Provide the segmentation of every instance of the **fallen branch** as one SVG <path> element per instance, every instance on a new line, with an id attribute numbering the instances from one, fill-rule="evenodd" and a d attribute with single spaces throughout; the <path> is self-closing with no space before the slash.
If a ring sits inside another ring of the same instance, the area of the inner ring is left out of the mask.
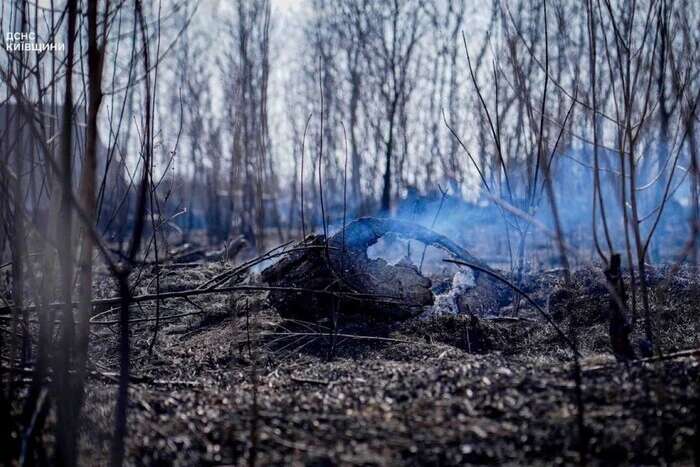
<path id="1" fill-rule="evenodd" d="M 132 319 L 127 322 L 130 324 L 147 322 L 156 321 L 165 321 L 189 316 L 205 314 L 204 310 L 201 311 L 190 312 L 178 314 L 151 318 L 138 318 Z M 119 324 L 122 322 L 119 320 L 93 321 L 91 318 L 90 325 L 106 325 L 106 326 Z"/>
<path id="2" fill-rule="evenodd" d="M 279 252 L 274 251 L 280 248 L 289 245 L 289 241 L 287 243 L 276 248 L 264 254 L 250 260 L 238 266 L 223 272 L 214 277 L 198 287 L 198 289 L 209 290 L 214 288 L 230 278 L 248 270 L 254 266 L 268 260 L 291 253 L 301 251 L 314 249 L 326 248 L 322 246 L 308 246 L 289 249 Z"/>
<path id="3" fill-rule="evenodd" d="M 700 348 L 693 349 L 689 349 L 663 355 L 627 361 L 589 367 L 583 369 L 583 373 L 590 373 L 607 369 L 611 369 L 619 367 L 621 363 L 626 365 L 633 364 L 639 364 L 657 362 L 671 360 L 679 358 L 684 358 L 696 356 L 700 357 Z"/>
<path id="4" fill-rule="evenodd" d="M 227 270 L 217 275 L 198 287 L 198 289 L 206 289 L 214 287 L 221 282 L 221 280 L 229 277 L 239 272 L 239 270 L 244 270 L 253 265 L 258 261 L 291 244 L 291 240 L 287 242 L 277 246 L 259 256 L 248 261 L 236 267 Z"/>
<path id="5" fill-rule="evenodd" d="M 176 380 L 156 379 L 148 376 L 134 375 L 129 375 L 129 383 L 134 384 L 168 385 L 193 386 L 202 386 L 201 382 L 186 380 Z M 93 370 L 88 373 L 89 376 L 106 380 L 116 384 L 119 382 L 119 373 L 115 372 L 102 372 Z M 34 368 L 23 368 L 0 366 L 0 370 L 4 372 L 9 372 L 25 376 L 34 376 L 35 372 Z M 44 378 L 46 383 L 52 383 L 52 375 L 48 375 Z"/>
<path id="6" fill-rule="evenodd" d="M 202 385 L 201 382 L 189 380 L 176 380 L 156 379 L 146 376 L 130 375 L 129 380 L 130 384 L 147 384 L 159 386 L 171 386 L 175 385 L 180 386 L 197 387 Z M 90 376 L 102 377 L 112 381 L 120 375 L 116 372 L 101 372 L 93 371 Z"/>
<path id="7" fill-rule="evenodd" d="M 315 332 L 260 332 L 248 339 L 237 341 L 233 341 L 231 345 L 242 344 L 248 344 L 251 340 L 261 341 L 266 337 L 278 337 L 274 341 L 282 340 L 286 338 L 298 338 L 302 337 L 325 338 L 329 337 L 329 333 Z M 377 336 L 336 333 L 334 333 L 335 338 L 342 338 L 347 339 L 376 341 L 397 344 L 405 344 L 418 346 L 437 347 L 441 347 L 441 344 L 418 341 Z"/>
<path id="8" fill-rule="evenodd" d="M 132 297 L 130 303 L 138 303 L 150 301 L 189 297 L 203 295 L 247 291 L 270 291 L 292 293 L 307 293 L 330 296 L 341 297 L 348 299 L 365 300 L 393 303 L 402 303 L 399 297 L 384 295 L 341 292 L 295 287 L 281 287 L 257 285 L 239 285 L 212 289 L 193 289 L 181 291 L 164 292 L 157 294 L 146 294 Z M 97 299 L 90 302 L 90 306 L 100 306 L 105 307 L 120 304 L 122 297 L 111 297 L 102 299 Z M 61 303 L 52 303 L 43 308 L 58 309 L 66 305 Z M 38 308 L 34 305 L 21 308 L 25 311 L 34 311 Z M 11 311 L 12 307 L 0 307 L 0 312 L 7 313 Z M 12 319 L 12 315 L 0 315 L 0 319 L 6 320 Z M 73 301 L 72 306 L 77 307 L 78 303 Z"/>

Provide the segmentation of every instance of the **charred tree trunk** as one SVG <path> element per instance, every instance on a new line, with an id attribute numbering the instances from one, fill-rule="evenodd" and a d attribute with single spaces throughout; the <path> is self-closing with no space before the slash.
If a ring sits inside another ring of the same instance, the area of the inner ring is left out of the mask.
<path id="1" fill-rule="evenodd" d="M 63 127 L 62 132 L 61 165 L 63 181 L 60 212 L 61 218 L 59 233 L 59 259 L 61 274 L 60 284 L 64 306 L 61 312 L 62 335 L 60 342 L 61 347 L 56 354 L 57 424 L 62 428 L 57 431 L 57 453 L 59 465 L 75 465 L 77 461 L 77 421 L 74 416 L 75 412 L 71 372 L 71 356 L 74 345 L 74 322 L 72 309 L 73 267 L 72 220 L 71 191 L 72 187 L 73 129 L 72 125 L 73 113 L 73 76 L 75 35 L 78 11 L 77 0 L 69 0 L 68 5 L 67 55 L 65 79 L 66 83 L 62 121 Z"/>
<path id="2" fill-rule="evenodd" d="M 366 319 L 403 319 L 411 317 L 433 302 L 430 280 L 422 275 L 416 266 L 404 260 L 395 265 L 389 265 L 384 259 L 369 259 L 367 249 L 388 233 L 424 243 L 444 250 L 452 256 L 488 268 L 464 249 L 447 238 L 423 226 L 398 220 L 366 217 L 352 222 L 327 240 L 322 236 L 311 236 L 295 248 L 305 248 L 291 253 L 262 272 L 262 277 L 269 285 L 337 293 L 336 297 L 325 293 L 301 292 L 292 294 L 285 291 L 271 292 L 270 299 L 283 317 L 306 320 L 316 320 L 327 316 L 335 305 L 342 315 L 359 315 Z"/>
<path id="3" fill-rule="evenodd" d="M 359 73 L 352 73 L 351 80 L 350 117 L 350 128 L 351 158 L 351 190 L 353 203 L 352 207 L 356 208 L 362 205 L 361 196 L 361 160 L 356 133 L 358 124 L 358 107 L 360 95 L 361 78 Z"/>
<path id="4" fill-rule="evenodd" d="M 605 272 L 606 278 L 615 294 L 610 296 L 609 309 L 609 332 L 612 350 L 618 360 L 625 361 L 633 359 L 636 357 L 629 339 L 631 328 L 628 322 L 623 308 L 626 302 L 626 292 L 621 270 L 621 258 L 620 254 L 612 254 L 609 267 Z"/>
<path id="5" fill-rule="evenodd" d="M 383 178 L 383 188 L 381 202 L 381 212 L 384 214 L 389 214 L 391 207 L 391 189 L 392 171 L 391 166 L 393 154 L 395 115 L 398 102 L 398 96 L 395 96 L 389 116 L 389 129 L 388 140 L 386 144 L 385 161 L 385 166 Z"/>

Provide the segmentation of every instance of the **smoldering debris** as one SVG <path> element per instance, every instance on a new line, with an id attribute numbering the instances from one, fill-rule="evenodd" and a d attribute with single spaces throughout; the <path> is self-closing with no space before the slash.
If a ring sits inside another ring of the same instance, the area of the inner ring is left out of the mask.
<path id="1" fill-rule="evenodd" d="M 408 257 L 392 265 L 383 258 L 369 258 L 367 249 L 387 235 L 396 235 L 440 248 L 450 255 L 479 264 L 484 264 L 461 247 L 444 236 L 422 226 L 394 219 L 362 218 L 350 223 L 327 240 L 323 235 L 313 235 L 292 247 L 294 251 L 263 271 L 260 277 L 271 286 L 313 290 L 290 293 L 283 291 L 274 291 L 270 293 L 273 304 L 283 316 L 309 320 L 317 320 L 335 312 L 347 315 L 361 315 L 369 319 L 405 319 L 424 312 L 434 304 L 433 284 Z M 313 291 L 323 291 L 327 293 L 320 294 Z"/>

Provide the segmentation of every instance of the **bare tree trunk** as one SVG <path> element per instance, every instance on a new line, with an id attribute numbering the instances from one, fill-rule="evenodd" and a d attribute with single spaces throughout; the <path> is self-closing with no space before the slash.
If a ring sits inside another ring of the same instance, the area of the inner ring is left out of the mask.
<path id="1" fill-rule="evenodd" d="M 75 416 L 76 411 L 71 372 L 71 357 L 74 347 L 75 325 L 71 305 L 72 299 L 74 259 L 73 253 L 71 192 L 72 188 L 73 160 L 73 82 L 74 50 L 76 33 L 77 7 L 77 0 L 67 0 L 68 12 L 66 79 L 66 84 L 62 120 L 62 133 L 61 166 L 63 181 L 61 203 L 61 221 L 59 225 L 59 258 L 61 269 L 61 277 L 60 284 L 64 306 L 61 313 L 62 334 L 60 344 L 60 348 L 56 354 L 57 417 L 57 422 L 61 429 L 57 431 L 57 461 L 59 465 L 71 466 L 77 464 L 77 442 L 78 428 Z"/>
<path id="2" fill-rule="evenodd" d="M 98 42 L 98 1 L 90 1 L 87 8 L 88 38 L 88 78 L 89 82 L 88 97 L 88 110 L 85 159 L 82 178 L 82 198 L 83 208 L 88 217 L 87 221 L 93 226 L 96 222 L 96 177 L 97 163 L 98 125 L 97 119 L 102 99 L 101 83 L 104 51 L 104 36 L 102 47 Z M 92 296 L 93 258 L 94 245 L 91 236 L 84 231 L 79 266 L 80 297 L 79 316 L 79 324 L 77 342 L 76 367 L 78 373 L 77 390 L 80 394 L 75 397 L 81 399 L 82 389 L 86 367 L 88 347 L 89 323 Z M 109 0 L 105 0 L 105 14 L 103 27 L 106 35 L 107 25 L 107 13 L 109 9 Z"/>
<path id="3" fill-rule="evenodd" d="M 356 136 L 358 121 L 358 107 L 360 95 L 360 90 L 361 82 L 360 73 L 351 73 L 351 80 L 350 115 L 350 131 L 351 153 L 351 189 L 353 204 L 356 207 L 362 205 L 362 197 L 360 181 L 361 179 L 361 160 L 358 147 L 357 134 Z"/>
<path id="4" fill-rule="evenodd" d="M 127 435 L 127 421 L 128 393 L 130 362 L 129 309 L 131 302 L 131 291 L 128 281 L 132 266 L 140 249 L 145 222 L 145 214 L 149 188 L 150 164 L 153 149 L 152 122 L 152 104 L 148 36 L 144 14 L 141 0 L 135 0 L 135 13 L 142 38 L 145 84 L 145 106 L 142 176 L 140 184 L 135 215 L 135 222 L 125 266 L 116 275 L 121 299 L 119 340 L 120 346 L 120 366 L 114 430 L 111 448 L 110 463 L 112 467 L 119 467 L 123 464 L 125 451 L 125 442 Z"/>
<path id="5" fill-rule="evenodd" d="M 381 212 L 386 215 L 390 214 L 391 206 L 391 200 L 392 186 L 391 188 L 392 172 L 391 166 L 393 155 L 394 134 L 395 118 L 399 96 L 395 94 L 389 114 L 389 130 L 388 139 L 386 143 L 385 162 L 385 166 L 383 178 L 383 188 L 381 202 Z"/>

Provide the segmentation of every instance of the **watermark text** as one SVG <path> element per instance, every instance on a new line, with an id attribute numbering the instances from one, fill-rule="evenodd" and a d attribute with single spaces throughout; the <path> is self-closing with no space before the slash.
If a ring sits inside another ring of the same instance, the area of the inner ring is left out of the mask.
<path id="1" fill-rule="evenodd" d="M 15 52 L 27 52 L 32 51 L 39 52 L 52 51 L 52 52 L 65 50 L 65 44 L 60 42 L 46 42 L 38 41 L 35 32 L 7 32 L 5 35 L 5 47 L 6 51 Z"/>

